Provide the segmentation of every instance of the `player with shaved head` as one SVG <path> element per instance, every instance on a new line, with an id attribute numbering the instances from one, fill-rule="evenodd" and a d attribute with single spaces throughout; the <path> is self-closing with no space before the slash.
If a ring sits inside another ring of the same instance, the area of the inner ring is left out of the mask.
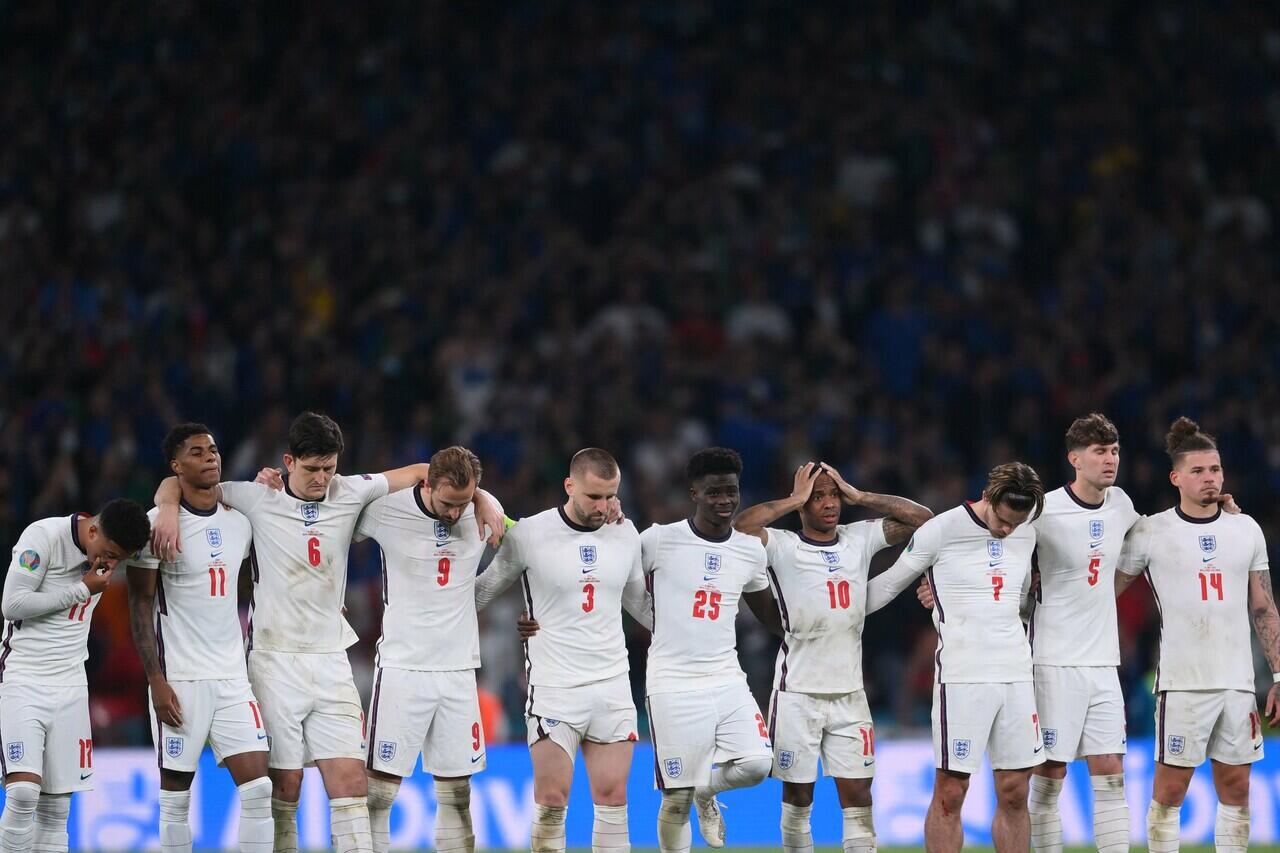
<path id="1" fill-rule="evenodd" d="M 581 747 L 594 802 L 593 851 L 629 851 L 626 790 L 636 732 L 636 712 L 631 695 L 628 658 L 622 627 L 622 608 L 647 627 L 651 623 L 642 571 L 639 533 L 628 519 L 619 524 L 606 523 L 618 512 L 619 466 L 607 451 L 589 447 L 574 455 L 564 484 L 567 500 L 560 505 L 523 519 L 509 530 L 495 559 L 475 583 L 476 608 L 483 608 L 519 577 L 526 610 L 540 628 L 526 643 L 527 700 L 526 709 L 527 732 L 534 772 L 534 812 L 531 836 L 533 853 L 561 853 L 565 847 L 565 816 L 576 756 Z"/>

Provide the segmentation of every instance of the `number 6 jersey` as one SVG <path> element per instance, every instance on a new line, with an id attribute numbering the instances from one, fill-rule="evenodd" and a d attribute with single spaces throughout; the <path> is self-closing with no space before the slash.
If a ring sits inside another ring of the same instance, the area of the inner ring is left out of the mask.
<path id="1" fill-rule="evenodd" d="M 295 653 L 340 653 L 359 639 L 343 615 L 349 550 L 358 516 L 366 505 L 389 491 L 383 474 L 362 475 L 334 475 L 322 500 L 302 500 L 286 490 L 280 491 L 253 482 L 223 482 L 221 488 L 223 500 L 249 518 L 253 531 L 252 569 L 254 594 L 249 627 L 248 649 Z"/>
<path id="2" fill-rule="evenodd" d="M 1202 519 L 1185 516 L 1177 506 L 1139 521 L 1125 545 L 1119 570 L 1134 576 L 1145 570 L 1159 606 L 1161 625 L 1160 649 L 1154 691 L 1221 690 L 1253 691 L 1254 684 L 1248 603 L 1249 573 L 1270 570 L 1264 535 L 1250 515 L 1222 513 Z"/>

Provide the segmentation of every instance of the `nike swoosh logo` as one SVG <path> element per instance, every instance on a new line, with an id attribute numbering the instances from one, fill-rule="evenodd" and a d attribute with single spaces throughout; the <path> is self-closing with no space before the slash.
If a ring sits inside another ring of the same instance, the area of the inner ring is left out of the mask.
<path id="1" fill-rule="evenodd" d="M 470 762 L 473 764 L 477 763 L 484 758 L 484 754 L 473 757 Z"/>
<path id="2" fill-rule="evenodd" d="M 87 780 L 89 778 L 93 775 L 91 771 L 90 773 L 85 774 L 81 774 L 80 777 L 81 781 Z"/>
<path id="3" fill-rule="evenodd" d="M 267 738 L 267 736 L 265 733 L 261 733 L 257 735 L 257 739 L 259 740 L 263 740 Z"/>
<path id="4" fill-rule="evenodd" d="M 704 575 L 703 580 L 705 582 L 709 582 L 715 580 L 717 576 L 711 575 Z"/>
<path id="5" fill-rule="evenodd" d="M 1207 563 L 1211 562 L 1215 559 L 1217 558 L 1214 557 L 1209 557 L 1205 558 L 1202 558 L 1202 563 Z"/>
<path id="6" fill-rule="evenodd" d="M 997 567 L 1001 565 L 1001 562 L 997 561 L 998 562 L 989 562 L 989 568 L 992 568 Z"/>
<path id="7" fill-rule="evenodd" d="M 588 574 L 595 571 L 595 567 L 590 567 L 588 568 L 583 568 L 582 571 L 583 574 Z"/>
<path id="8" fill-rule="evenodd" d="M 1102 541 L 1098 541 L 1089 545 L 1090 549 L 1097 549 L 1103 544 Z"/>
<path id="9" fill-rule="evenodd" d="M 1037 754 L 1041 752 L 1043 748 L 1042 745 L 1041 747 L 1037 747 L 1033 750 L 1033 754 Z"/>
<path id="10" fill-rule="evenodd" d="M 829 573 L 835 572 L 841 569 L 843 567 L 839 566 L 831 566 L 827 568 Z"/>
<path id="11" fill-rule="evenodd" d="M 213 558 L 217 558 L 221 556 L 223 552 L 222 551 L 219 551 L 215 552 L 211 552 L 210 557 Z"/>
<path id="12" fill-rule="evenodd" d="M 304 525 L 305 527 L 309 527 L 317 523 L 318 523 L 318 519 L 317 521 L 304 521 Z"/>
<path id="13" fill-rule="evenodd" d="M 870 760 L 864 760 L 864 767 L 870 766 L 874 764 L 876 760 L 872 759 L 868 759 Z"/>

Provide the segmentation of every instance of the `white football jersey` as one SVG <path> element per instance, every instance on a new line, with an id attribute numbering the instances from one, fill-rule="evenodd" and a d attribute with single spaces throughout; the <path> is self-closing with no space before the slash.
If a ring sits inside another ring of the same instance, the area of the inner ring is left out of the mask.
<path id="1" fill-rule="evenodd" d="M 1270 571 L 1264 536 L 1257 522 L 1249 515 L 1222 513 L 1204 520 L 1185 516 L 1177 506 L 1139 521 L 1128 539 L 1119 569 L 1133 576 L 1146 570 L 1161 616 L 1161 639 L 1154 691 L 1221 690 L 1254 690 L 1248 592 L 1250 572 Z"/>
<path id="2" fill-rule="evenodd" d="M 1033 522 L 1036 532 L 1036 559 L 1040 575 L 1040 586 L 1029 626 L 1034 664 L 1060 666 L 1119 666 L 1120 660 L 1114 588 L 1114 576 L 1126 536 L 1141 516 L 1135 511 L 1131 500 L 1119 487 L 1109 486 L 1100 505 L 1085 503 L 1066 486 L 1047 494 L 1043 513 Z"/>
<path id="3" fill-rule="evenodd" d="M 254 545 L 251 554 L 254 590 L 249 627 L 248 649 L 295 653 L 331 653 L 341 651 L 357 641 L 357 635 L 343 616 L 349 550 L 358 516 L 367 504 L 388 493 L 387 480 L 382 474 L 334 476 L 322 501 L 300 500 L 287 489 L 277 490 L 252 482 L 222 482 L 222 500 L 248 517 L 253 529 Z"/>
<path id="4" fill-rule="evenodd" d="M 526 643 L 526 667 L 529 687 L 576 687 L 606 680 L 630 671 L 621 618 L 622 608 L 644 622 L 647 600 L 640 565 L 640 537 L 630 520 L 593 529 L 574 523 L 559 506 L 521 520 L 506 533 L 496 557 L 476 581 L 476 606 L 481 609 L 519 577 L 526 611 L 539 623 L 539 632 Z"/>
<path id="5" fill-rule="evenodd" d="M 831 542 L 815 541 L 792 531 L 767 528 L 768 576 L 779 606 L 785 633 L 775 667 L 774 688 L 782 691 L 825 694 L 848 693 L 863 689 L 861 636 L 865 618 L 866 590 L 871 558 L 886 545 L 882 518 L 838 526 Z"/>
<path id="6" fill-rule="evenodd" d="M 1025 522 L 1003 539 L 994 537 L 967 503 L 935 516 L 919 528 L 896 563 L 868 584 L 868 613 L 878 610 L 925 572 L 936 600 L 932 616 L 940 639 L 935 657 L 935 678 L 938 683 L 1009 683 L 1033 680 L 1030 646 L 1020 615 L 1021 600 L 1029 589 L 1031 561 L 1036 541 L 1035 527 Z"/>
<path id="7" fill-rule="evenodd" d="M 356 539 L 376 539 L 382 553 L 382 633 L 377 645 L 377 666 L 424 671 L 475 670 L 480 666 L 479 643 L 474 587 L 485 544 L 475 524 L 474 507 L 469 505 L 452 527 L 430 511 L 418 486 L 381 497 L 366 507 L 357 524 Z"/>
<path id="8" fill-rule="evenodd" d="M 238 609 L 238 580 L 241 563 L 248 557 L 253 540 L 249 520 L 241 513 L 220 504 L 207 511 L 194 508 L 183 501 L 179 513 L 181 551 L 173 563 L 161 562 L 147 546 L 129 562 L 142 568 L 157 571 L 154 619 L 157 647 L 163 674 L 171 681 L 247 679 L 243 638 Z M 160 510 L 154 508 L 147 513 L 153 524 Z"/>
<path id="9" fill-rule="evenodd" d="M 101 595 L 90 595 L 82 579 L 89 566 L 79 541 L 77 523 L 84 513 L 37 520 L 24 530 L 14 547 L 4 587 L 3 608 L 6 614 L 13 615 L 21 595 L 26 597 L 22 610 L 33 615 L 4 620 L 3 642 L 0 646 L 0 683 L 33 683 L 52 686 L 85 685 L 87 681 L 83 663 L 88 657 L 87 640 L 92 614 Z"/>
<path id="10" fill-rule="evenodd" d="M 641 536 L 644 570 L 652 596 L 654 632 L 648 654 L 646 695 L 696 690 L 742 681 L 745 677 L 737 656 L 736 623 L 741 593 L 762 591 L 769 586 L 765 548 L 757 537 L 733 530 L 723 539 L 704 538 L 688 519 L 673 523 L 651 526 Z"/>

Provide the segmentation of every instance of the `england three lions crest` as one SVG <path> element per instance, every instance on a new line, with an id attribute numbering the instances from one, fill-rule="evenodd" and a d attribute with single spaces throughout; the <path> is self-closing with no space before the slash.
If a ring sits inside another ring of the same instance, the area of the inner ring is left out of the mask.
<path id="1" fill-rule="evenodd" d="M 385 763 L 392 761 L 396 753 L 397 747 L 395 742 L 383 740 L 378 743 L 378 752 L 379 760 Z"/>
<path id="2" fill-rule="evenodd" d="M 218 549 L 222 547 L 223 541 L 220 528 L 207 528 L 205 531 L 207 543 L 211 549 Z"/>
<path id="3" fill-rule="evenodd" d="M 1199 537 L 1199 546 L 1204 553 L 1213 553 L 1216 549 L 1216 535 L 1203 535 Z"/>
<path id="4" fill-rule="evenodd" d="M 953 753 L 956 758 L 962 760 L 968 757 L 970 753 L 970 739 L 955 739 L 953 742 Z"/>
<path id="5" fill-rule="evenodd" d="M 1101 540 L 1104 534 L 1104 522 L 1101 520 L 1091 520 L 1089 523 L 1089 538 L 1094 541 Z"/>
<path id="6" fill-rule="evenodd" d="M 714 574 L 720 571 L 722 566 L 721 555 L 714 553 L 705 553 L 704 558 L 704 564 L 706 573 L 710 574 Z"/>
<path id="7" fill-rule="evenodd" d="M 583 565 L 590 566 L 596 564 L 598 555 L 596 545 L 584 545 L 579 547 L 580 559 Z"/>
<path id="8" fill-rule="evenodd" d="M 308 525 L 317 521 L 319 517 L 319 508 L 317 503 L 304 503 L 300 508 L 301 514 L 304 520 Z"/>
<path id="9" fill-rule="evenodd" d="M 987 546 L 989 555 L 992 560 L 998 560 L 1002 558 L 1004 554 L 1002 541 L 998 539 L 988 539 Z"/>
<path id="10" fill-rule="evenodd" d="M 437 544 L 442 544 L 449 539 L 450 529 L 446 523 L 440 520 L 436 520 L 434 528 L 434 533 Z"/>
<path id="11" fill-rule="evenodd" d="M 664 768 L 667 776 L 671 778 L 677 778 L 682 775 L 683 767 L 681 758 L 672 758 L 664 760 Z"/>
<path id="12" fill-rule="evenodd" d="M 177 758 L 181 756 L 184 750 L 184 738 L 171 736 L 166 738 L 165 745 L 166 754 L 171 758 Z"/>

